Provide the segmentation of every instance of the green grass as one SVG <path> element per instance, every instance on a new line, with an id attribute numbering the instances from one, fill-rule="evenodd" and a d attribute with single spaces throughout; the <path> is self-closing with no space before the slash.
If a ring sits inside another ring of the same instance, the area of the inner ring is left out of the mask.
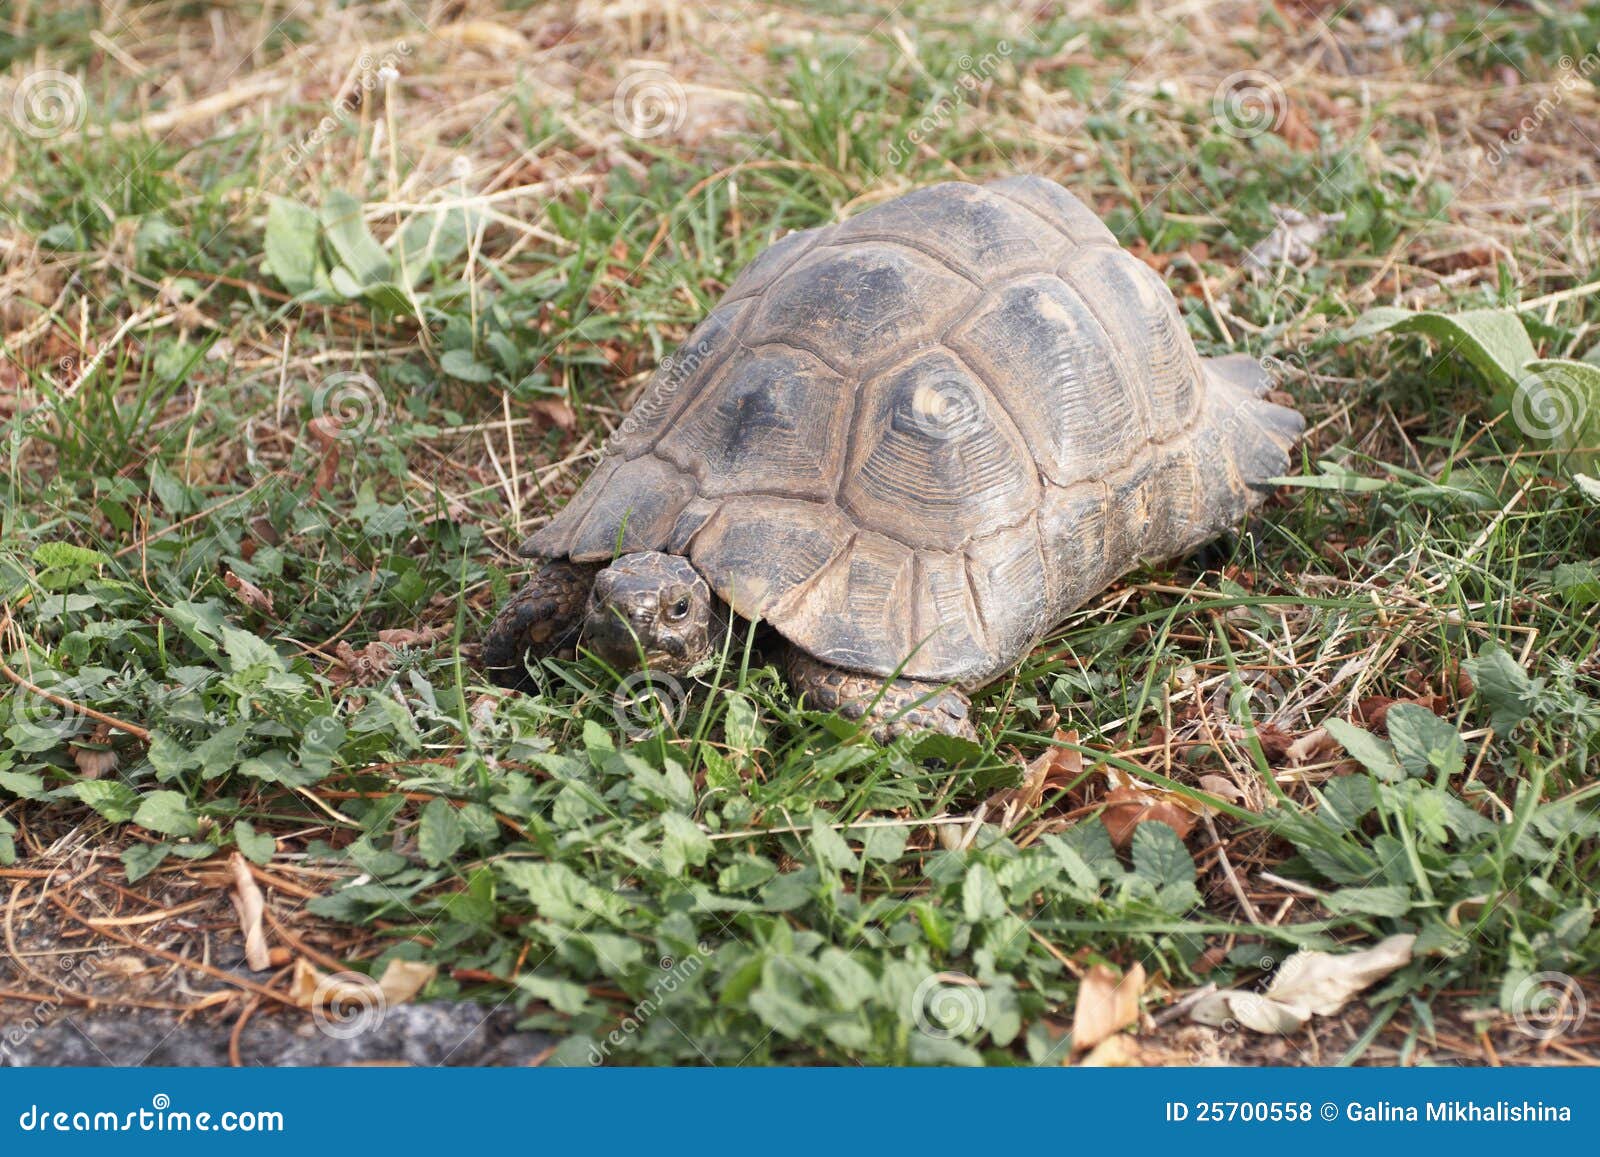
<path id="1" fill-rule="evenodd" d="M 1594 926 L 1600 533 L 1567 459 L 1523 438 L 1475 371 L 1412 337 L 1345 344 L 1338 333 L 1374 302 L 1424 279 L 1466 196 L 1498 195 L 1500 175 L 1414 163 L 1430 132 L 1401 95 L 1343 122 L 1317 120 L 1321 151 L 1225 134 L 1211 122 L 1209 73 L 1183 98 L 1129 86 L 1175 67 L 1181 52 L 1128 75 L 1152 42 L 1121 10 L 1094 25 L 1044 20 L 1025 39 L 927 4 L 914 68 L 872 14 L 843 6 L 855 35 L 819 54 L 773 42 L 732 133 L 613 143 L 633 160 L 548 198 L 453 210 L 361 213 L 350 205 L 444 200 L 537 143 L 540 174 L 596 173 L 593 133 L 513 79 L 493 127 L 412 139 L 408 114 L 478 95 L 423 29 L 373 26 L 423 46 L 401 71 L 432 76 L 449 95 L 403 90 L 399 179 L 471 154 L 473 176 L 422 182 L 391 198 L 386 149 L 365 160 L 376 112 L 344 119 L 299 167 L 276 161 L 326 110 L 294 96 L 184 139 L 10 136 L 0 229 L 37 252 L 38 295 L 0 315 L 14 336 L 42 319 L 43 332 L 4 354 L 12 392 L 0 519 L 1 655 L 21 679 L 149 734 L 146 741 L 14 685 L 0 689 L 0 865 L 39 860 L 54 824 L 96 824 L 135 882 L 174 864 L 239 851 L 275 872 L 333 872 L 297 919 L 308 929 L 362 929 L 356 966 L 378 974 L 392 956 L 442 965 L 427 995 L 513 1001 L 569 1063 L 1063 1063 L 1080 973 L 1099 962 L 1150 973 L 1149 1012 L 1203 983 L 1252 987 L 1286 953 L 1417 933 L 1417 960 L 1364 996 L 1371 1032 L 1338 1047 L 1405 1058 L 1459 1021 L 1505 1033 L 1531 975 L 1594 973 L 1600 938 Z M 1317 428 L 1295 471 L 1336 481 L 1288 488 L 1239 535 L 1191 559 L 1135 573 L 975 700 L 983 744 L 865 744 L 840 720 L 799 711 L 777 673 L 743 634 L 643 733 L 596 664 L 551 662 L 531 694 L 498 693 L 462 656 L 517 579 L 513 544 L 568 494 L 641 381 L 753 256 L 786 230 L 824 223 L 923 182 L 1036 168 L 1094 195 L 1122 240 L 1160 255 L 1197 246 L 1228 323 L 1197 293 L 1179 297 L 1202 353 L 1242 350 L 1283 359 L 1284 385 Z M 1600 22 L 1592 5 L 1581 23 L 1513 11 L 1418 34 L 1399 51 L 1415 79 L 1467 45 L 1430 83 L 1471 87 L 1503 58 L 1534 75 Z M 1504 305 L 1595 280 L 1592 248 L 1560 200 L 1535 223 L 1501 230 L 1485 276 L 1433 302 L 1452 309 Z M 1307 270 L 1254 280 L 1235 272 L 1280 203 L 1346 215 Z M 1100 818 L 1113 772 L 1210 808 L 1186 840 L 1154 821 L 1117 850 Z M 1594 347 L 1600 297 L 1580 295 L 1526 318 L 1541 353 L 1578 357 Z M 1083 763 L 1002 829 L 981 805 L 1055 744 Z M 1102 104 L 1061 132 L 1084 161 L 1070 171 L 1039 128 L 1018 72 Z M 983 54 L 1007 42 L 1006 66 L 940 117 L 928 150 L 897 148 Z M 35 13 L 23 41 L 80 68 L 81 29 Z M 1344 731 L 1377 697 L 1425 701 L 1366 742 Z M 1335 737 L 1297 767 L 1282 746 L 1332 720 Z M 264 59 L 306 49 L 313 31 L 278 28 Z M 84 754 L 106 751 L 116 769 L 91 779 Z M 265 591 L 272 606 L 239 598 L 229 576 Z M 580 44 L 586 67 L 608 58 L 596 40 Z M 1534 1048 L 1511 1029 L 1502 1054 Z M 1250 35 L 1286 43 L 1270 19 Z M 1217 75 L 1251 66 L 1242 48 Z"/>

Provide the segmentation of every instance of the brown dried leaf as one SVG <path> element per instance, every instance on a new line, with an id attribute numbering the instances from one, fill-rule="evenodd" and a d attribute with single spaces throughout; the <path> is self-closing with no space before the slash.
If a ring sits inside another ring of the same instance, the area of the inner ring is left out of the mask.
<path id="1" fill-rule="evenodd" d="M 1002 815 L 1008 808 L 1014 808 L 1016 814 L 1032 811 L 1040 806 L 1046 794 L 1067 787 L 1083 774 L 1082 754 L 1067 747 L 1052 746 L 1027 765 L 1022 783 L 1015 788 L 1001 789 L 986 800 L 986 814 L 992 816 Z M 1063 744 L 1079 744 L 1079 732 L 1057 730 L 1053 738 Z"/>
<path id="2" fill-rule="evenodd" d="M 1139 1017 L 1140 999 L 1145 982 L 1145 973 L 1141 964 L 1136 963 L 1124 974 L 1120 975 L 1108 965 L 1098 964 L 1091 968 L 1081 981 L 1074 1013 L 1072 1036 L 1072 1048 L 1074 1052 L 1092 1049 L 1124 1028 L 1137 1023 Z"/>
<path id="3" fill-rule="evenodd" d="M 1323 727 L 1319 727 L 1302 735 L 1291 744 L 1286 753 L 1287 759 L 1291 765 L 1300 766 L 1321 762 L 1334 753 L 1341 752 L 1342 748 Z"/>
<path id="4" fill-rule="evenodd" d="M 311 488 L 311 497 L 317 497 L 331 484 L 337 473 L 340 462 L 340 446 L 337 421 L 325 415 L 313 419 L 307 426 L 308 432 L 323 452 Z"/>
<path id="5" fill-rule="evenodd" d="M 69 751 L 81 775 L 87 779 L 98 779 L 115 770 L 119 763 L 119 756 L 109 745 L 111 741 L 111 729 L 107 724 L 99 723 L 84 744 L 69 744 Z"/>
<path id="6" fill-rule="evenodd" d="M 1150 821 L 1162 822 L 1173 828 L 1181 839 L 1187 838 L 1198 817 L 1185 798 L 1172 793 L 1121 786 L 1107 793 L 1101 818 L 1115 848 L 1127 849 L 1139 824 Z"/>
<path id="7" fill-rule="evenodd" d="M 410 1002 L 438 973 L 435 965 L 393 959 L 376 981 L 362 974 L 351 972 L 327 974 L 303 958 L 296 961 L 290 987 L 290 997 L 300 1008 L 311 1009 L 348 1003 L 362 1007 L 384 1007 Z"/>
<path id="8" fill-rule="evenodd" d="M 236 852 L 230 855 L 229 864 L 234 890 L 230 897 L 238 915 L 245 942 L 246 963 L 252 971 L 264 971 L 270 967 L 270 956 L 263 925 L 265 906 L 264 898 L 244 857 Z"/>
<path id="9" fill-rule="evenodd" d="M 569 402 L 563 398 L 541 398 L 531 403 L 531 409 L 542 417 L 553 426 L 564 431 L 575 429 L 577 422 L 575 411 Z"/>
<path id="10" fill-rule="evenodd" d="M 226 571 L 223 577 L 224 584 L 243 605 L 270 615 L 275 615 L 272 595 L 231 571 Z"/>

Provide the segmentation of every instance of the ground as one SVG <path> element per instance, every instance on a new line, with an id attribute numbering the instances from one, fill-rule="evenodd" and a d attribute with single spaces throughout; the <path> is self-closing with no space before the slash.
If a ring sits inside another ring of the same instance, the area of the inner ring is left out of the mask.
<path id="1" fill-rule="evenodd" d="M 0 419 L 6 427 L 0 533 L 0 1058 L 15 1063 L 111 1059 L 390 1059 L 484 1063 L 1593 1063 L 1600 1055 L 1594 890 L 1599 611 L 1590 393 L 1511 390 L 1462 337 L 1350 332 L 1374 306 L 1461 312 L 1526 333 L 1541 356 L 1591 360 L 1599 345 L 1600 7 L 1592 4 L 1084 3 L 419 3 L 63 6 L 22 2 L 0 13 Z M 839 220 L 925 183 L 1022 173 L 1060 180 L 1168 281 L 1202 354 L 1251 353 L 1309 421 L 1291 476 L 1241 532 L 1193 557 L 1138 570 L 1078 611 L 1014 672 L 975 696 L 980 742 L 870 744 L 841 720 L 800 710 L 763 654 L 738 636 L 698 678 L 643 696 L 588 660 L 552 661 L 529 694 L 499 691 L 472 664 L 477 636 L 522 573 L 514 547 L 569 497 L 644 384 L 745 264 L 786 231 Z M 1254 1031 L 1249 1010 L 1297 949 L 1345 954 L 1399 935 L 1406 961 L 1284 1036 Z M 394 1026 L 424 1017 L 459 1046 L 402 1052 Z M 1217 1025 L 1191 1020 L 1208 991 L 1246 992 Z"/>

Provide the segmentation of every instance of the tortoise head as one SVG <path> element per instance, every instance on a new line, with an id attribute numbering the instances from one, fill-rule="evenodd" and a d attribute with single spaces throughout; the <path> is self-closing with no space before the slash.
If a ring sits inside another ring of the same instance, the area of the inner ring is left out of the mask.
<path id="1" fill-rule="evenodd" d="M 643 664 L 667 674 L 683 673 L 710 655 L 713 645 L 714 602 L 708 585 L 686 558 L 650 551 L 623 555 L 597 575 L 588 602 L 582 636 L 584 645 L 617 670 L 631 670 Z"/>

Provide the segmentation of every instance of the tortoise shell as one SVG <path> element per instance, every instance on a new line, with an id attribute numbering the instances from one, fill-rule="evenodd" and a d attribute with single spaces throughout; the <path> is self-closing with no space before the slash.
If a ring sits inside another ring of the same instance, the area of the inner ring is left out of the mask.
<path id="1" fill-rule="evenodd" d="M 1018 176 L 981 186 L 952 182 L 918 190 L 837 225 L 788 234 L 753 261 L 677 352 L 662 364 L 586 484 L 554 519 L 523 546 L 525 556 L 595 561 L 646 549 L 686 556 L 737 614 L 766 622 L 816 658 L 850 670 L 976 685 L 1006 670 L 1066 613 L 1145 558 L 1176 556 L 1240 518 L 1262 479 L 1283 472 L 1299 415 L 1255 400 L 1265 385 L 1250 358 L 1200 359 L 1166 287 L 1071 193 L 1044 178 Z"/>

